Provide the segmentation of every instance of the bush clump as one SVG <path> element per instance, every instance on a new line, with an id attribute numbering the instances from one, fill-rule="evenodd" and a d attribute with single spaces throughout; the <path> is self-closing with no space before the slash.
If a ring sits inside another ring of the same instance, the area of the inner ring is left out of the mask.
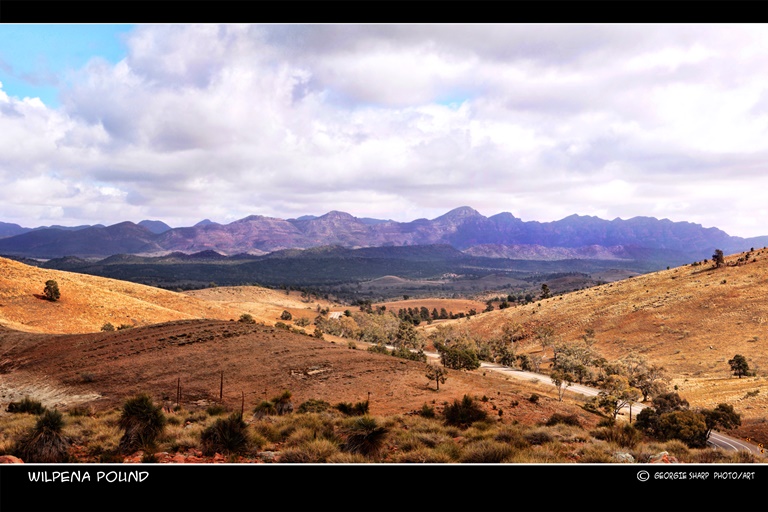
<path id="1" fill-rule="evenodd" d="M 124 403 L 118 424 L 119 428 L 124 431 L 119 443 L 119 450 L 123 453 L 130 453 L 142 449 L 153 447 L 156 440 L 162 433 L 167 423 L 167 419 L 164 415 L 160 406 L 154 404 L 151 397 L 147 394 L 139 394 Z"/>
<path id="2" fill-rule="evenodd" d="M 553 426 L 559 424 L 564 424 L 566 425 L 580 427 L 581 425 L 580 421 L 577 415 L 573 414 L 569 415 L 558 413 L 554 413 L 549 417 L 545 423 L 546 426 Z"/>
<path id="3" fill-rule="evenodd" d="M 43 406 L 41 402 L 26 397 L 19 402 L 11 402 L 6 409 L 7 412 L 16 413 L 26 413 L 38 415 L 44 413 L 46 409 Z"/>
<path id="4" fill-rule="evenodd" d="M 310 399 L 300 404 L 296 412 L 303 413 L 313 413 L 322 412 L 327 410 L 331 408 L 331 404 L 326 401 L 318 399 Z"/>
<path id="5" fill-rule="evenodd" d="M 461 401 L 455 399 L 453 403 L 446 406 L 443 412 L 444 419 L 447 425 L 455 426 L 461 428 L 467 428 L 475 422 L 487 419 L 487 413 L 473 398 L 468 395 L 464 395 Z"/>
<path id="6" fill-rule="evenodd" d="M 34 463 L 67 463 L 70 459 L 68 451 L 70 444 L 69 440 L 63 436 L 62 432 L 64 425 L 63 415 L 58 410 L 46 410 L 40 416 L 32 429 L 18 440 L 14 449 L 14 453 L 25 462 Z"/>
<path id="7" fill-rule="evenodd" d="M 358 402 L 354 404 L 346 402 L 342 402 L 335 405 L 335 408 L 344 414 L 348 416 L 361 416 L 367 414 L 369 410 L 369 403 L 366 399 L 366 401 Z"/>
<path id="8" fill-rule="evenodd" d="M 232 414 L 226 419 L 222 418 L 218 419 L 215 423 L 204 430 L 201 434 L 201 447 L 204 455 L 209 456 L 219 453 L 232 454 L 241 453 L 248 449 L 249 442 L 249 438 L 247 430 L 247 425 L 243 419 L 240 411 Z"/>
<path id="9" fill-rule="evenodd" d="M 378 455 L 383 447 L 385 437 L 388 433 L 388 429 L 379 425 L 375 418 L 366 415 L 356 419 L 349 423 L 341 430 L 345 440 L 341 448 L 346 452 L 371 457 Z"/>

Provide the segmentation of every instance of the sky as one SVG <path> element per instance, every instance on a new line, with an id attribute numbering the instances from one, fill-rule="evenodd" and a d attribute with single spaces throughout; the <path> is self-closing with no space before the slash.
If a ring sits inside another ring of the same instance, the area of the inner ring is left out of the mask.
<path id="1" fill-rule="evenodd" d="M 768 26 L 761 24 L 232 24 L 66 25 L 3 24 L 0 35 L 0 220 L 28 227 L 160 220 L 176 228 L 208 219 L 225 224 L 251 215 L 290 218 L 339 210 L 356 216 L 403 221 L 436 217 L 462 205 L 489 216 L 506 211 L 525 221 L 551 222 L 575 214 L 611 219 L 645 216 L 697 223 L 743 237 L 768 235 L 768 80 Z"/>

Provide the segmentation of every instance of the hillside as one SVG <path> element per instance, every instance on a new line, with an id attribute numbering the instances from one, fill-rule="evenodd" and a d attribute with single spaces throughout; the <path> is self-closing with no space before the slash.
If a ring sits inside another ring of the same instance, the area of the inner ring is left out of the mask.
<path id="1" fill-rule="evenodd" d="M 138 326 L 170 321 L 197 318 L 237 319 L 243 311 L 238 308 L 152 287 L 111 279 L 62 271 L 40 269 L 0 257 L 0 325 L 20 331 L 47 333 L 71 333 L 98 332 L 107 321 L 116 327 L 121 325 Z M 61 294 L 61 300 L 51 303 L 42 296 L 45 282 L 50 279 L 57 281 Z"/>
<path id="2" fill-rule="evenodd" d="M 635 352 L 664 367 L 671 379 L 669 383 L 695 407 L 712 407 L 721 402 L 731 403 L 755 427 L 768 431 L 768 306 L 768 250 L 756 250 L 744 261 L 746 253 L 734 254 L 726 257 L 727 266 L 716 269 L 711 261 L 694 266 L 690 265 L 652 273 L 554 297 L 529 304 L 484 314 L 461 323 L 478 336 L 485 338 L 500 333 L 504 325 L 518 326 L 527 337 L 518 343 L 518 352 L 551 354 L 551 349 L 544 350 L 535 333 L 550 328 L 554 340 L 573 341 L 581 339 L 587 329 L 594 329 L 595 347 L 607 359 L 617 359 Z M 739 378 L 732 376 L 728 362 L 736 353 L 747 357 L 750 368 L 758 370 L 756 376 Z"/>

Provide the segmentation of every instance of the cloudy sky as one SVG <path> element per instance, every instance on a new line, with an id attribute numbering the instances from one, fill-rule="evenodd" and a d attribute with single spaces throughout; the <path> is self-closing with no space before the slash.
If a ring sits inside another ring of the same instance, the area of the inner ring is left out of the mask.
<path id="1" fill-rule="evenodd" d="M 175 227 L 191 225 L 205 218 L 224 223 L 252 215 L 288 218 L 340 210 L 356 216 L 400 220 L 436 217 L 458 206 L 469 205 L 487 216 L 507 211 L 526 221 L 554 221 L 575 213 L 608 219 L 646 216 L 698 223 L 744 237 L 768 234 L 768 81 L 768 26 L 760 24 L 674 24 L 345 25 L 26 25 L 0 25 L 0 220 L 28 227 L 161 220 Z"/>

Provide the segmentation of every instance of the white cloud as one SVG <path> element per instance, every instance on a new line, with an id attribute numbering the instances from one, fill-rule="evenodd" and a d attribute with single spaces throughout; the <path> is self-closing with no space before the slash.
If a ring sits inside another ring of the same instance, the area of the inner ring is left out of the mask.
<path id="1" fill-rule="evenodd" d="M 223 222 L 253 214 L 287 217 L 342 209 L 354 215 L 410 220 L 419 217 L 432 218 L 463 204 L 490 215 L 507 210 L 528 220 L 554 220 L 574 213 L 626 218 L 640 214 L 689 220 L 744 236 L 764 234 L 758 191 L 765 185 L 763 163 L 768 152 L 768 94 L 762 73 L 768 63 L 768 35 L 761 25 L 207 25 L 141 25 L 126 37 L 127 56 L 115 65 L 96 59 L 66 79 L 60 109 L 49 109 L 39 101 L 10 97 L 0 88 L 0 220 L 27 225 L 105 223 L 153 218 L 188 226 L 206 217 Z M 710 205 L 716 200 L 729 204 L 732 213 L 725 217 Z"/>

